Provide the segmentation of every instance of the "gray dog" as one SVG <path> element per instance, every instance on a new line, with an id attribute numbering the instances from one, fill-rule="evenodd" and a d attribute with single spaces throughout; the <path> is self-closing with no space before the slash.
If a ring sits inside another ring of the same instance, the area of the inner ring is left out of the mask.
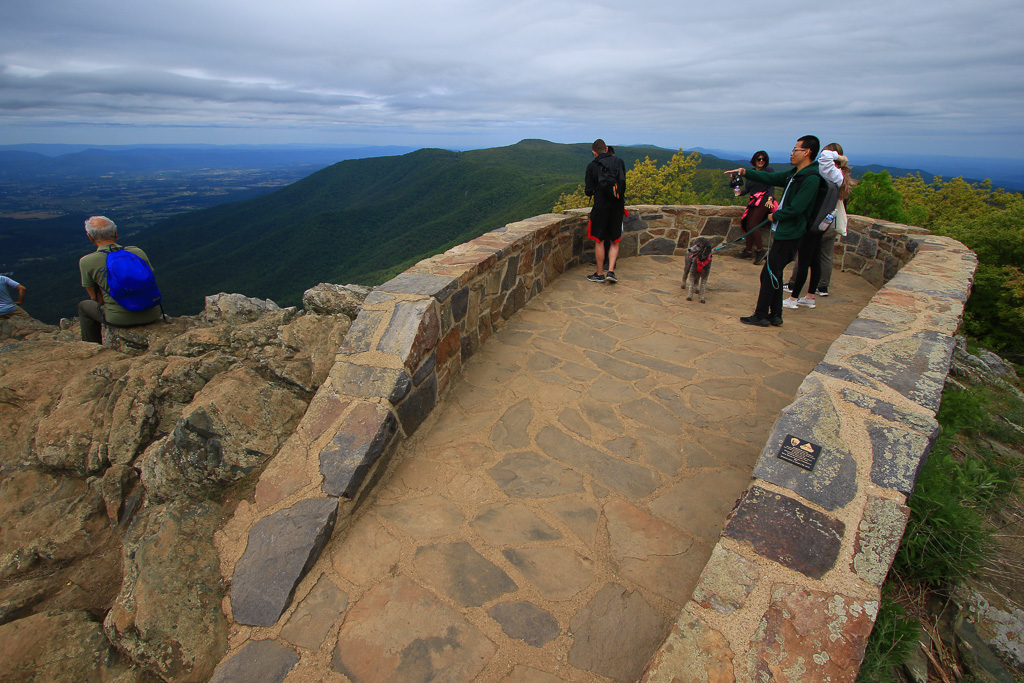
<path id="1" fill-rule="evenodd" d="M 691 243 L 687 251 L 683 279 L 681 286 L 688 289 L 687 301 L 692 301 L 695 289 L 698 285 L 699 279 L 699 301 L 706 304 L 705 297 L 706 286 L 710 270 L 712 255 L 712 244 L 706 237 L 697 237 Z"/>

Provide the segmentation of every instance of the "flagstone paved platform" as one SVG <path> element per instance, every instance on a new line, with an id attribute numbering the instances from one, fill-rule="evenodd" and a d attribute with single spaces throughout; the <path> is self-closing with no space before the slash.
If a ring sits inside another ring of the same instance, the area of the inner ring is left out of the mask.
<path id="1" fill-rule="evenodd" d="M 392 475 L 344 533 L 337 532 L 297 590 L 291 610 L 272 628 L 245 628 L 233 634 L 233 649 L 251 637 L 235 658 L 242 665 L 251 646 L 250 666 L 291 668 L 286 680 L 419 681 L 547 681 L 636 680 L 689 598 L 735 502 L 750 482 L 752 469 L 779 411 L 793 401 L 798 386 L 876 291 L 862 278 L 836 271 L 829 298 L 818 298 L 818 308 L 786 311 L 784 327 L 758 328 L 741 325 L 737 319 L 752 312 L 760 268 L 725 255 L 715 258 L 706 303 L 687 302 L 680 286 L 682 258 L 655 255 L 620 261 L 617 286 L 585 281 L 594 266 L 578 267 L 559 277 L 482 346 L 420 429 L 401 446 Z"/>

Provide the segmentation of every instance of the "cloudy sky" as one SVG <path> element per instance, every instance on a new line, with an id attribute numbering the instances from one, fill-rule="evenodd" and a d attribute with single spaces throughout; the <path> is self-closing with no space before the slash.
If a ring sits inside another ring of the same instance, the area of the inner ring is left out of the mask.
<path id="1" fill-rule="evenodd" d="M 183 142 L 392 144 L 466 149 L 510 144 L 530 136 L 560 142 L 584 142 L 600 136 L 615 144 L 651 143 L 666 147 L 787 150 L 797 136 L 810 132 L 862 152 L 1024 158 L 1024 4 L 1019 0 L 702 1 L 459 0 L 354 2 L 350 0 L 4 0 L 0 5 L 0 145 L 33 142 L 116 144 Z"/>

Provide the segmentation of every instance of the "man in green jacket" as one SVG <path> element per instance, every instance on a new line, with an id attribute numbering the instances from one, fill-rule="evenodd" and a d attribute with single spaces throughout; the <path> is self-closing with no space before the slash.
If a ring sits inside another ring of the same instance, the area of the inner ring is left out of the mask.
<path id="1" fill-rule="evenodd" d="M 741 168 L 731 170 L 724 173 L 737 172 L 761 183 L 785 188 L 778 209 L 769 216 L 774 234 L 772 244 L 760 277 L 760 290 L 753 315 L 740 318 L 741 323 L 765 327 L 782 325 L 783 295 L 783 271 L 786 265 L 794 260 L 804 235 L 807 231 L 817 196 L 820 180 L 817 158 L 821 142 L 814 136 L 808 135 L 799 138 L 791 153 L 790 162 L 795 168 L 787 171 L 772 173 Z"/>

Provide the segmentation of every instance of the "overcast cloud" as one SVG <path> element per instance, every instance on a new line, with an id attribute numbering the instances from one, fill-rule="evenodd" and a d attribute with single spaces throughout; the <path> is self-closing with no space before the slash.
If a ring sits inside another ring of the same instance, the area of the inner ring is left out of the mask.
<path id="1" fill-rule="evenodd" d="M 783 149 L 805 132 L 841 142 L 851 151 L 1024 158 L 1024 10 L 1020 0 L 898 0 L 744 2 L 506 0 L 502 2 L 379 0 L 375 4 L 314 0 L 166 0 L 160 4 L 120 0 L 5 0 L 0 7 L 0 144 L 31 142 L 118 144 L 154 142 L 392 144 L 465 148 L 506 145 L 531 136 L 559 142 L 583 142 L 601 136 L 615 144 L 650 143 L 668 147 L 701 146 L 734 150 Z"/>

